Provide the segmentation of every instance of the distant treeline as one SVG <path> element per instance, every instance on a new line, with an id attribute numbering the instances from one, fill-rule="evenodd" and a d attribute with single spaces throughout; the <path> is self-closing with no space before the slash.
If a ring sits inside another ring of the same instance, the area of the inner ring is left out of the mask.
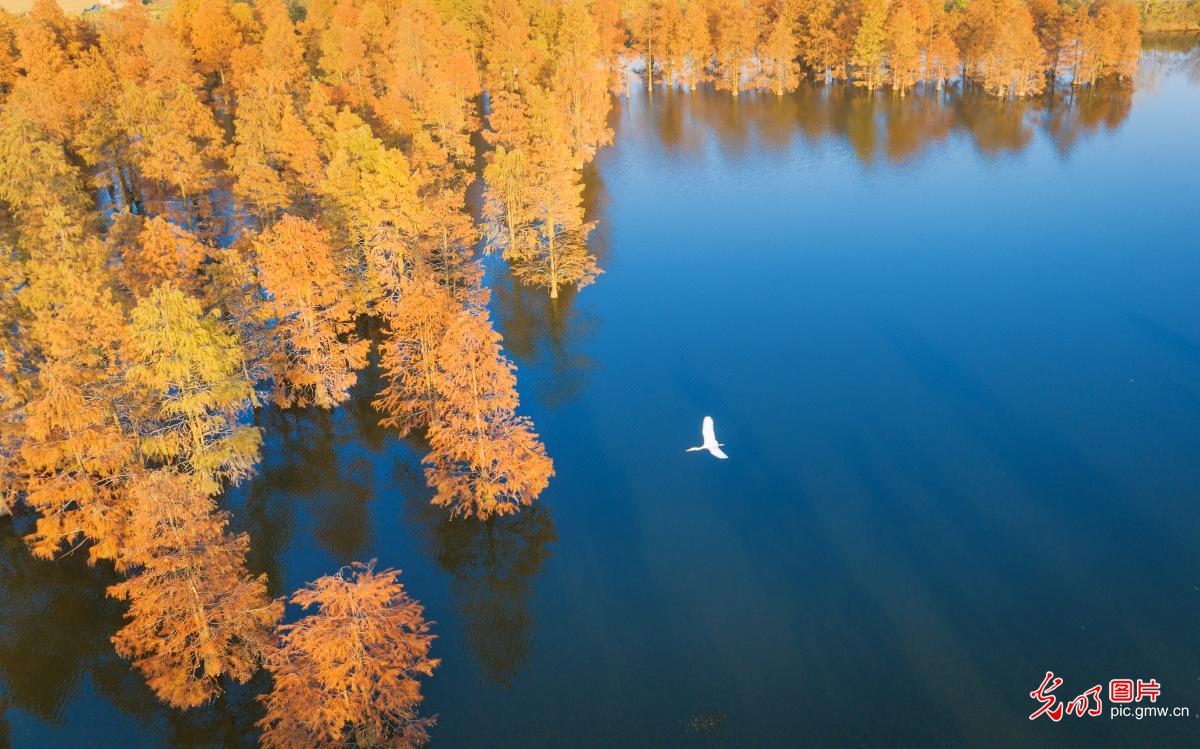
<path id="1" fill-rule="evenodd" d="M 234 530 L 222 493 L 256 473 L 264 435 L 253 414 L 267 407 L 332 409 L 347 403 L 375 347 L 382 381 L 375 402 L 386 427 L 419 434 L 430 504 L 491 534 L 486 520 L 525 512 L 548 486 L 554 466 L 529 418 L 520 415 L 516 373 L 490 317 L 481 250 L 501 254 L 518 280 L 556 297 L 592 283 L 601 272 L 589 246 L 581 170 L 614 135 L 607 122 L 614 92 L 630 92 L 638 74 L 653 84 L 794 92 L 802 76 L 903 93 L 921 83 L 941 89 L 951 79 L 1000 98 L 1034 96 L 1057 80 L 1077 86 L 1130 79 L 1138 62 L 1140 9 L 1130 2 L 1034 0 L 651 0 L 181 0 L 147 5 L 131 0 L 76 17 L 49 0 L 36 0 L 21 17 L 0 12 L 0 506 L 28 519 L 25 540 L 40 558 L 82 554 L 122 576 L 107 592 L 128 605 L 113 643 L 167 705 L 200 706 L 265 667 L 273 677 L 259 724 L 266 747 L 414 746 L 425 742 L 430 721 L 419 716 L 420 680 L 433 671 L 428 624 L 392 570 L 352 564 L 280 599 L 246 561 L 251 538 Z M 466 196 L 483 168 L 483 216 L 473 215 Z M 1119 116 L 1129 88 L 1116 86 L 1111 112 Z"/>
<path id="2" fill-rule="evenodd" d="M 1200 29 L 1200 0 L 1139 0 L 1138 8 L 1143 31 L 1180 31 Z"/>
<path id="3" fill-rule="evenodd" d="M 1136 68 L 1140 46 L 1138 7 L 1122 0 L 1102 0 L 1092 3 L 1063 0 L 772 0 L 635 0 L 625 5 L 624 22 L 631 51 L 639 56 L 647 79 L 671 85 L 681 81 L 691 87 L 706 79 L 736 95 L 750 88 L 781 94 L 794 89 L 805 74 L 820 80 L 848 80 L 871 91 L 886 86 L 902 95 L 915 84 L 930 83 L 940 90 L 951 79 L 970 79 L 998 97 L 1036 95 L 1053 81 L 1090 86 L 1105 78 L 1129 80 Z"/>

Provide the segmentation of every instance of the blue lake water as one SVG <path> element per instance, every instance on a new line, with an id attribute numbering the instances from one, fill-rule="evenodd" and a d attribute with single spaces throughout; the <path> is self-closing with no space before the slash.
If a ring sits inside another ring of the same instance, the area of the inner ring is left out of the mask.
<path id="1" fill-rule="evenodd" d="M 595 285 L 551 303 L 492 264 L 493 310 L 518 373 L 522 401 L 555 461 L 557 475 L 535 509 L 493 526 L 448 521 L 428 503 L 418 463 L 422 447 L 376 426 L 369 371 L 352 405 L 331 413 L 261 413 L 266 439 L 261 476 L 228 498 L 236 527 L 252 535 L 251 564 L 280 596 L 355 559 L 396 567 L 435 623 L 440 668 L 426 684 L 424 712 L 439 715 L 432 746 L 1101 746 L 1194 744 L 1200 725 L 1200 265 L 1196 181 L 1200 168 L 1200 69 L 1194 52 L 1150 50 L 1134 93 L 1099 92 L 1017 105 L 964 95 L 894 97 L 813 87 L 783 98 L 636 91 L 613 104 L 614 141 L 587 171 L 594 250 L 606 272 Z M 106 640 L 120 624 L 120 606 L 104 598 L 105 571 L 32 561 L 9 531 L 0 552 L 0 700 L 12 746 L 253 746 L 257 680 L 188 715 L 160 708 Z M 1192 718 L 1112 719 L 1104 717 L 1029 721 L 1033 691 L 1049 669 L 1066 681 L 1056 694 L 1065 699 L 1112 678 L 1156 678 L 1162 705 L 1191 707 Z M 685 452 L 709 413 L 731 459 Z"/>

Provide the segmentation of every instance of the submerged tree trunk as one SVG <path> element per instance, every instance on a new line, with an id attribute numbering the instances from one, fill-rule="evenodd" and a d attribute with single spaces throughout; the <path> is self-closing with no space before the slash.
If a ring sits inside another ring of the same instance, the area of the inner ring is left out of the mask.
<path id="1" fill-rule="evenodd" d="M 555 241 L 555 230 L 553 222 L 551 221 L 549 235 L 549 259 L 550 271 L 549 275 L 550 287 L 550 299 L 558 299 L 558 279 L 557 256 Z"/>
<path id="2" fill-rule="evenodd" d="M 184 183 L 180 180 L 179 185 L 180 191 L 182 195 L 183 206 L 187 223 L 187 227 L 189 231 L 194 231 L 190 202 Z"/>

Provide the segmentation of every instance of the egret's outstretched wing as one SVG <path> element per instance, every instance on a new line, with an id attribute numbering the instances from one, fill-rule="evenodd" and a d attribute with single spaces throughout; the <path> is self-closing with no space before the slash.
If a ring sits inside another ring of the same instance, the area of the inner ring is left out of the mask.
<path id="1" fill-rule="evenodd" d="M 708 451 L 714 456 L 719 459 L 726 459 L 729 457 L 723 451 L 720 446 L 714 443 L 714 444 L 708 447 Z"/>
<path id="2" fill-rule="evenodd" d="M 705 416 L 702 425 L 702 435 L 704 443 L 708 444 L 709 443 L 716 444 L 714 422 L 711 416 Z"/>

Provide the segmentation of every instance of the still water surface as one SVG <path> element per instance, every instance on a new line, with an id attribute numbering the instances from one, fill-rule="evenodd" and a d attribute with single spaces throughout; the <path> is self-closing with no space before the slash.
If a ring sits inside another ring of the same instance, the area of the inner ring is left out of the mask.
<path id="1" fill-rule="evenodd" d="M 643 92 L 614 106 L 615 145 L 601 152 L 587 178 L 595 250 L 607 272 L 596 285 L 553 304 L 494 269 L 493 310 L 518 369 L 523 411 L 534 418 L 559 474 L 536 509 L 493 527 L 448 522 L 429 506 L 417 463 L 422 449 L 379 428 L 368 402 L 377 384 L 369 372 L 354 404 L 334 413 L 262 413 L 266 439 L 261 476 L 228 497 L 237 527 L 253 537 L 251 564 L 282 595 L 355 559 L 396 567 L 436 624 L 439 669 L 426 686 L 425 712 L 439 715 L 434 746 L 1195 745 L 1200 718 L 1028 720 L 1032 691 L 1048 669 L 1065 678 L 1064 698 L 1114 677 L 1155 677 L 1163 686 L 1159 703 L 1200 711 L 1200 254 L 1195 217 L 1200 154 L 1200 80 L 1194 51 L 1148 51 L 1137 90 L 1017 105 L 965 96 L 904 98 L 811 88 L 786 98 Z M 0 706 L 12 746 L 253 746 L 254 683 L 187 715 L 163 710 L 109 644 L 122 610 L 103 595 L 110 576 L 73 562 L 33 562 L 9 529 L 0 538 Z M 714 416 L 730 461 L 687 452 L 706 413 Z"/>

